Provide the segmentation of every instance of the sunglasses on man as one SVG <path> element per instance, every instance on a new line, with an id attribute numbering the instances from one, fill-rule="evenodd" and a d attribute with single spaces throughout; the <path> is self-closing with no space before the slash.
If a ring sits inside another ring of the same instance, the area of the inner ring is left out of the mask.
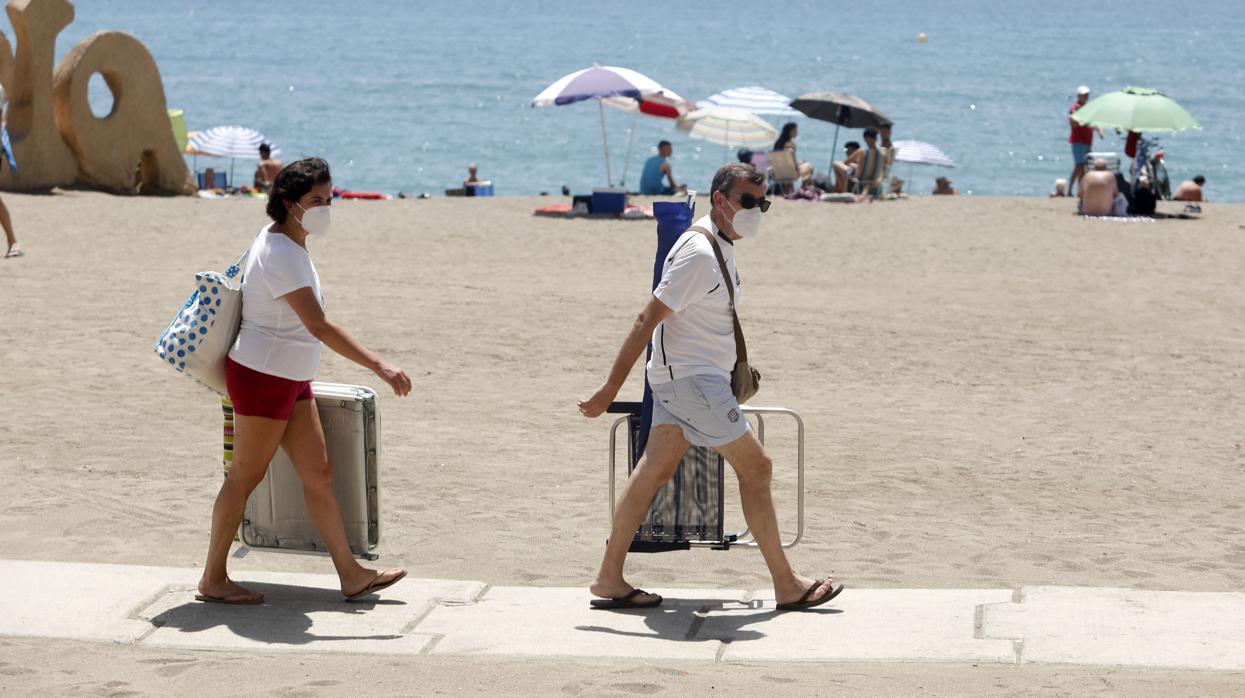
<path id="1" fill-rule="evenodd" d="M 749 193 L 740 193 L 739 202 L 743 209 L 750 209 L 759 206 L 762 213 L 767 212 L 772 202 L 763 197 L 758 198 Z"/>

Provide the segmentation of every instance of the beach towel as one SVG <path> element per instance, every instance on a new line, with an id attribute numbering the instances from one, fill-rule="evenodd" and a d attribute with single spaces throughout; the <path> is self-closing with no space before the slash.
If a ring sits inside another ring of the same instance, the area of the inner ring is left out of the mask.
<path id="1" fill-rule="evenodd" d="M 15 159 L 9 134 L 7 130 L 4 126 L 0 125 L 0 146 L 2 146 L 4 158 L 13 172 L 17 172 L 17 165 Z"/>

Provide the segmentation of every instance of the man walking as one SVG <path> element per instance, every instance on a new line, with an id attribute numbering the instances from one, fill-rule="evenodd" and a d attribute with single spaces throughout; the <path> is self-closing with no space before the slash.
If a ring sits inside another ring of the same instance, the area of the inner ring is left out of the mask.
<path id="1" fill-rule="evenodd" d="M 1078 87 L 1076 100 L 1070 107 L 1068 111 L 1068 120 L 1071 130 L 1068 140 L 1072 150 L 1074 168 L 1069 180 L 1067 189 L 1068 195 L 1072 196 L 1078 181 L 1085 173 L 1086 157 L 1092 149 L 1094 131 L 1098 132 L 1099 138 L 1103 135 L 1101 129 L 1081 124 L 1072 117 L 1089 99 L 1090 91 L 1088 86 L 1083 85 Z"/>
<path id="2" fill-rule="evenodd" d="M 664 263 L 661 280 L 624 341 L 605 383 L 587 400 L 578 403 L 581 414 L 594 419 L 607 409 L 650 339 L 653 350 L 646 372 L 653 394 L 653 418 L 645 452 L 630 477 L 615 510 L 611 533 L 596 581 L 590 588 L 594 606 L 610 608 L 643 608 L 657 606 L 663 598 L 631 586 L 624 580 L 623 569 L 629 546 L 657 491 L 672 477 L 690 445 L 715 448 L 737 471 L 744 517 L 757 542 L 772 577 L 778 610 L 803 610 L 829 601 L 844 589 L 830 577 L 815 581 L 796 573 L 783 551 L 770 489 L 772 462 L 742 414 L 732 390 L 730 376 L 736 360 L 732 300 L 725 283 L 732 283 L 736 299 L 741 291 L 734 255 L 735 242 L 759 236 L 762 214 L 768 210 L 764 175 L 750 164 L 731 163 L 716 171 L 711 188 L 711 211 L 678 239 Z M 715 245 L 725 264 L 719 264 Z"/>

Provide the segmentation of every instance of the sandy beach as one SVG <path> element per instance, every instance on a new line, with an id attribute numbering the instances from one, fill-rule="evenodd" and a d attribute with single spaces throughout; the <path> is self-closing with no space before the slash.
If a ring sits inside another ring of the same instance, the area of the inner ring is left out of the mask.
<path id="1" fill-rule="evenodd" d="M 739 246 L 743 324 L 765 385 L 753 404 L 789 407 L 802 414 L 807 431 L 807 527 L 792 560 L 808 575 L 831 574 L 858 587 L 998 588 L 1045 584 L 1207 591 L 1245 591 L 1245 490 L 1240 399 L 1245 390 L 1240 261 L 1245 251 L 1245 205 L 1208 204 L 1199 219 L 1127 224 L 1080 220 L 1068 199 L 921 198 L 849 206 L 779 201 L 767 215 L 765 237 Z M 610 419 L 582 419 L 574 404 L 597 388 L 650 285 L 655 222 L 533 218 L 531 210 L 552 198 L 338 202 L 332 238 L 313 249 L 330 316 L 411 374 L 413 398 L 383 397 L 383 564 L 404 564 L 422 577 L 487 580 L 490 584 L 587 586 L 607 532 L 606 465 Z M 259 201 L 131 198 L 68 191 L 50 196 L 4 194 L 27 257 L 0 261 L 0 469 L 0 558 L 195 567 L 204 560 L 210 507 L 220 481 L 221 419 L 218 399 L 157 361 L 150 346 L 188 293 L 194 271 L 227 267 L 266 221 Z M 1111 691 L 1097 683 L 1107 670 L 880 666 L 836 668 L 834 690 L 903 694 L 918 687 L 988 693 L 1044 684 L 1055 692 L 1239 693 L 1240 675 L 1114 671 Z M 339 657 L 322 660 L 338 674 L 422 672 L 437 690 L 560 692 L 589 695 L 658 692 L 609 688 L 611 683 L 706 691 L 722 676 L 709 667 L 648 667 L 517 664 L 438 660 L 396 669 L 383 658 Z M 19 687 L 106 690 L 86 679 L 114 666 L 141 693 L 213 675 L 198 669 L 152 676 L 150 667 L 196 665 L 193 652 L 148 657 L 134 648 L 6 639 L 0 642 L 1 671 Z M 758 553 L 741 551 L 632 556 L 628 576 L 642 586 L 764 587 L 768 580 Z M 776 498 L 785 530 L 795 529 L 792 433 L 775 422 Z M 816 666 L 746 672 L 718 689 L 775 691 L 786 681 L 818 693 Z M 321 676 L 309 665 L 269 672 L 276 659 L 222 655 L 265 677 L 265 688 L 299 694 Z M 259 569 L 329 572 L 326 558 L 254 552 L 232 563 L 237 579 Z M 326 352 L 320 380 L 381 386 L 368 372 Z M 643 371 L 638 364 L 620 399 L 638 399 Z M 21 671 L 46 661 L 56 678 Z M 466 665 L 481 683 L 463 687 Z"/>

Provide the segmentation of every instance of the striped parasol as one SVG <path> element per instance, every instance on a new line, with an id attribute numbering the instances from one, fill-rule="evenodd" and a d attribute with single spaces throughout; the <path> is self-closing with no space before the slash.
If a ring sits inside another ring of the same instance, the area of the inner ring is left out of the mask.
<path id="1" fill-rule="evenodd" d="M 638 100 L 657 95 L 663 91 L 662 86 L 641 73 L 622 67 L 594 65 L 590 68 L 580 70 L 564 76 L 553 83 L 536 96 L 532 102 L 532 107 L 562 106 L 592 99 L 598 100 L 598 104 L 607 172 L 607 182 L 613 187 L 604 117 L 603 100 L 614 96 Z"/>
<path id="2" fill-rule="evenodd" d="M 267 141 L 261 132 L 241 126 L 218 126 L 205 131 L 197 132 L 190 136 L 185 152 L 196 156 L 200 155 L 230 158 L 230 166 L 229 183 L 234 183 L 234 159 L 259 159 L 258 147 L 267 142 L 274 157 L 281 151 Z"/>
<path id="3" fill-rule="evenodd" d="M 693 139 L 705 140 L 725 147 L 729 158 L 729 149 L 746 146 L 768 146 L 777 138 L 778 130 L 754 113 L 722 107 L 706 107 L 693 112 L 680 119 L 675 126 L 678 130 Z"/>
<path id="4" fill-rule="evenodd" d="M 267 141 L 263 134 L 253 129 L 240 126 L 219 126 L 198 133 L 191 138 L 188 147 L 198 154 L 211 156 L 247 159 L 259 159 L 258 147 Z M 274 156 L 280 151 L 270 144 Z"/>
<path id="5" fill-rule="evenodd" d="M 956 167 L 954 160 L 938 147 L 928 143 L 912 140 L 894 141 L 893 145 L 896 150 L 894 160 L 911 163 L 930 165 L 952 168 Z"/>
<path id="6" fill-rule="evenodd" d="M 801 116 L 800 112 L 791 107 L 791 98 L 760 86 L 751 86 L 730 89 L 713 95 L 697 103 L 701 107 L 715 106 L 741 110 L 756 114 L 783 116 Z"/>
<path id="7" fill-rule="evenodd" d="M 632 114 L 632 123 L 629 133 L 629 140 L 620 184 L 625 185 L 629 164 L 633 150 L 636 123 L 640 114 L 657 118 L 678 119 L 695 110 L 696 106 L 673 91 L 663 87 L 660 92 L 640 98 L 620 97 L 607 97 L 602 100 L 603 105 Z"/>

